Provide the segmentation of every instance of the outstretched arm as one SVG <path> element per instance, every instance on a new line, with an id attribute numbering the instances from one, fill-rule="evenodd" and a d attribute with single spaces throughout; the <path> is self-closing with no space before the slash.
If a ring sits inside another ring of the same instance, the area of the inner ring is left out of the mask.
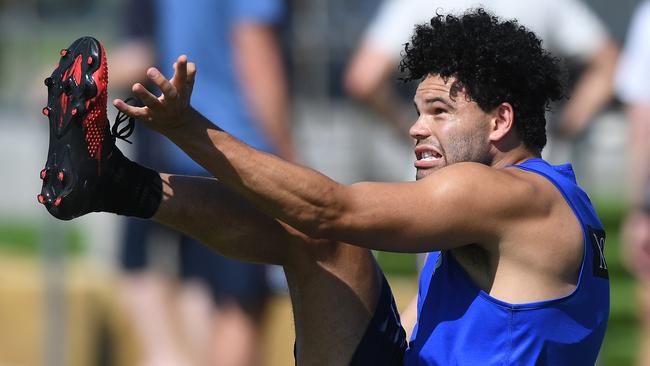
<path id="1" fill-rule="evenodd" d="M 515 211 L 509 209 L 517 193 L 494 169 L 478 164 L 455 164 L 417 182 L 401 183 L 361 183 L 348 186 L 339 184 L 317 172 L 258 151 L 242 143 L 220 129 L 189 106 L 189 96 L 195 69 L 194 65 L 188 64 L 185 56 L 181 56 L 176 64 L 174 77 L 168 82 L 157 69 L 150 69 L 148 74 L 164 93 L 158 99 L 139 84 L 134 85 L 133 91 L 147 106 L 140 108 L 129 106 L 117 99 L 114 104 L 121 110 L 141 120 L 150 127 L 164 134 L 178 145 L 196 161 L 217 177 L 228 188 L 239 194 L 265 213 L 282 221 L 312 237 L 346 242 L 374 249 L 397 251 L 424 251 L 492 240 L 498 235 L 496 222 Z M 485 198 L 480 200 L 470 199 L 479 195 Z"/>

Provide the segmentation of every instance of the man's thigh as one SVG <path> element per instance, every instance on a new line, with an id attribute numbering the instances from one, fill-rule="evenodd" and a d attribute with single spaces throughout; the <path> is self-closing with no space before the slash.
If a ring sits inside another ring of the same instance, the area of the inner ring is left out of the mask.
<path id="1" fill-rule="evenodd" d="M 321 250 L 305 251 L 305 255 L 295 255 L 285 268 L 292 300 L 296 330 L 296 361 L 298 365 L 349 365 L 352 361 L 358 364 L 388 365 L 392 363 L 375 363 L 371 357 L 380 351 L 388 350 L 401 356 L 402 348 L 406 341 L 390 290 L 374 258 L 369 250 L 348 245 L 328 242 L 321 244 Z M 385 354 L 381 359 L 390 361 Z"/>

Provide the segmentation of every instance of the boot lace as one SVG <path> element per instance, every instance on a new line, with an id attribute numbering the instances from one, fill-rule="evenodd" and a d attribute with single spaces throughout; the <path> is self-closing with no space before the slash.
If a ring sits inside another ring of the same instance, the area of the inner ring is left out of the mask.
<path id="1" fill-rule="evenodd" d="M 119 110 L 113 125 L 111 129 L 111 133 L 115 138 L 120 139 L 130 144 L 133 144 L 128 138 L 133 134 L 135 127 L 135 118 L 127 115 Z M 130 97 L 124 100 L 124 102 L 130 105 L 139 107 L 143 105 L 139 99 L 132 97 Z M 126 125 L 120 127 L 120 125 L 126 124 Z"/>

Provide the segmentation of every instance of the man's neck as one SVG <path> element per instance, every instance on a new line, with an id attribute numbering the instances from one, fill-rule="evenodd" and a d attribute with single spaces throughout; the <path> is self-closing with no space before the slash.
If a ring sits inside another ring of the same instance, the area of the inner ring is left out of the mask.
<path id="1" fill-rule="evenodd" d="M 507 166 L 521 163 L 529 159 L 539 157 L 539 155 L 532 152 L 528 149 L 522 144 L 521 144 L 515 148 L 505 152 L 497 150 L 493 160 L 492 159 L 491 167 L 497 168 L 497 169 L 506 167 Z"/>

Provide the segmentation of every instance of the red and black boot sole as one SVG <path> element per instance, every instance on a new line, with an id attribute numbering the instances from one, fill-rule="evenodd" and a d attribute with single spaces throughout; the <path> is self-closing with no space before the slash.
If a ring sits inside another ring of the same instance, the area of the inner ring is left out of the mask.
<path id="1" fill-rule="evenodd" d="M 52 215 L 63 220 L 68 220 L 99 209 L 101 205 L 101 196 L 97 191 L 102 189 L 102 175 L 108 173 L 105 168 L 105 163 L 111 153 L 115 150 L 114 139 L 110 132 L 106 109 L 108 74 L 105 50 L 98 40 L 91 37 L 82 37 L 73 42 L 68 48 L 61 50 L 60 62 L 51 75 L 44 82 L 48 89 L 48 102 L 42 113 L 48 117 L 50 134 L 47 160 L 44 169 L 39 173 L 43 183 L 41 192 L 37 197 L 38 201 L 45 206 Z"/>

